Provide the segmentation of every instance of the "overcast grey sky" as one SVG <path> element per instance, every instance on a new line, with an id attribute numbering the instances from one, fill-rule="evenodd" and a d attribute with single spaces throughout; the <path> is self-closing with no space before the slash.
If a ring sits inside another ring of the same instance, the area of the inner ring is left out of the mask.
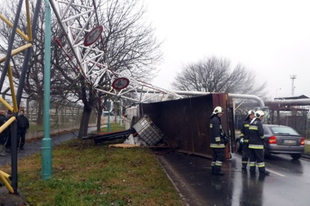
<path id="1" fill-rule="evenodd" d="M 310 22 L 309 1 L 303 0 L 294 1 L 290 0 L 262 0 L 258 1 L 250 0 L 144 0 L 148 6 L 148 18 L 156 29 L 156 34 L 160 40 L 165 40 L 162 49 L 165 60 L 159 67 L 161 71 L 152 83 L 166 89 L 171 89 L 171 84 L 177 72 L 181 71 L 182 66 L 198 61 L 206 57 L 215 56 L 228 59 L 235 65 L 240 63 L 248 68 L 256 71 L 257 75 L 256 81 L 267 81 L 268 85 L 269 97 L 275 97 L 292 96 L 292 82 L 291 75 L 296 75 L 294 82 L 294 96 L 305 94 L 310 97 L 309 77 L 310 73 Z"/>

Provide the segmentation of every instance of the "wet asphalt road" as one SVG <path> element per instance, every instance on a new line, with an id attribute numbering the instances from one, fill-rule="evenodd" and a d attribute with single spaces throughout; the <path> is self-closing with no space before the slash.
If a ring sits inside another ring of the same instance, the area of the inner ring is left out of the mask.
<path id="1" fill-rule="evenodd" d="M 290 156 L 282 155 L 273 156 L 265 161 L 267 170 L 270 171 L 270 176 L 262 177 L 258 174 L 252 175 L 248 172 L 244 173 L 241 169 L 241 156 L 238 154 L 232 154 L 232 159 L 226 161 L 223 166 L 224 176 L 215 176 L 211 174 L 210 159 L 176 152 L 157 157 L 185 201 L 192 206 L 200 205 L 205 206 L 232 206 L 275 206 L 290 206 L 294 205 L 303 206 L 310 206 L 309 198 L 310 192 L 310 161 L 302 159 L 295 161 L 291 160 Z"/>

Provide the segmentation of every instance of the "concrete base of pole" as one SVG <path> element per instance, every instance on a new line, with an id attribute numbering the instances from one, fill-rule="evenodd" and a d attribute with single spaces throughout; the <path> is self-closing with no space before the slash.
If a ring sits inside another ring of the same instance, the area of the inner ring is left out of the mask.
<path id="1" fill-rule="evenodd" d="M 17 193 L 19 194 L 13 194 L 8 192 L 7 188 L 3 186 L 4 187 L 0 187 L 0 205 L 29 205 L 27 201 L 27 198 L 20 192 Z"/>
<path id="2" fill-rule="evenodd" d="M 43 179 L 50 179 L 52 175 L 52 139 L 50 138 L 43 138 L 42 141 L 42 176 Z"/>

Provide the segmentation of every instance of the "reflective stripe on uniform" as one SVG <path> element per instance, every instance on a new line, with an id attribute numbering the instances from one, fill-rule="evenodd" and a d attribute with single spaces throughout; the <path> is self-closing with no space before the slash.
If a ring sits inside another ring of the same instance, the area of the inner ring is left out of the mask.
<path id="1" fill-rule="evenodd" d="M 264 136 L 260 136 L 261 139 L 263 140 L 265 137 Z"/>
<path id="2" fill-rule="evenodd" d="M 244 127 L 249 127 L 249 124 L 244 124 Z"/>
<path id="3" fill-rule="evenodd" d="M 253 149 L 264 149 L 264 145 L 261 145 L 249 144 L 248 148 Z"/>
<path id="4" fill-rule="evenodd" d="M 220 161 L 216 161 L 215 164 L 217 166 L 222 166 L 222 162 Z"/>
<path id="5" fill-rule="evenodd" d="M 259 162 L 261 163 L 257 163 L 257 165 L 260 169 L 260 167 L 265 167 L 265 163 L 263 162 Z"/>
<path id="6" fill-rule="evenodd" d="M 215 162 L 212 161 L 211 164 L 211 166 L 215 166 Z"/>
<path id="7" fill-rule="evenodd" d="M 244 142 L 247 143 L 249 142 L 249 139 L 244 139 Z"/>
<path id="8" fill-rule="evenodd" d="M 222 144 L 211 143 L 210 146 L 212 148 L 225 148 L 225 146 L 226 145 Z"/>
<path id="9" fill-rule="evenodd" d="M 255 167 L 256 162 L 249 162 L 249 166 L 251 167 Z"/>
<path id="10" fill-rule="evenodd" d="M 210 124 L 210 128 L 213 128 L 213 124 L 211 122 Z"/>
<path id="11" fill-rule="evenodd" d="M 221 140 L 221 137 L 215 137 L 215 141 L 218 142 L 222 141 Z"/>
<path id="12" fill-rule="evenodd" d="M 249 130 L 258 130 L 258 126 L 254 125 L 250 125 L 249 128 Z"/>

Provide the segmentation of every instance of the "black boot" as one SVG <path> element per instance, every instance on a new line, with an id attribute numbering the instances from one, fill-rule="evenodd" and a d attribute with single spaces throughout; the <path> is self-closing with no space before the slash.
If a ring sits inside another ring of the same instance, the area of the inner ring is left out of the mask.
<path id="1" fill-rule="evenodd" d="M 222 176 L 225 174 L 221 171 L 221 167 L 219 166 L 215 166 L 215 173 L 213 174 L 217 175 Z"/>
<path id="2" fill-rule="evenodd" d="M 243 163 L 242 167 L 242 171 L 245 172 L 247 169 L 247 165 L 244 165 Z"/>
<path id="3" fill-rule="evenodd" d="M 270 172 L 269 172 L 264 169 L 263 169 L 259 171 L 259 174 L 265 176 L 269 176 L 270 174 Z"/>
<path id="4" fill-rule="evenodd" d="M 215 166 L 211 166 L 212 172 L 212 174 L 215 174 Z"/>
<path id="5" fill-rule="evenodd" d="M 251 174 L 255 174 L 255 167 L 250 167 L 250 172 Z"/>

